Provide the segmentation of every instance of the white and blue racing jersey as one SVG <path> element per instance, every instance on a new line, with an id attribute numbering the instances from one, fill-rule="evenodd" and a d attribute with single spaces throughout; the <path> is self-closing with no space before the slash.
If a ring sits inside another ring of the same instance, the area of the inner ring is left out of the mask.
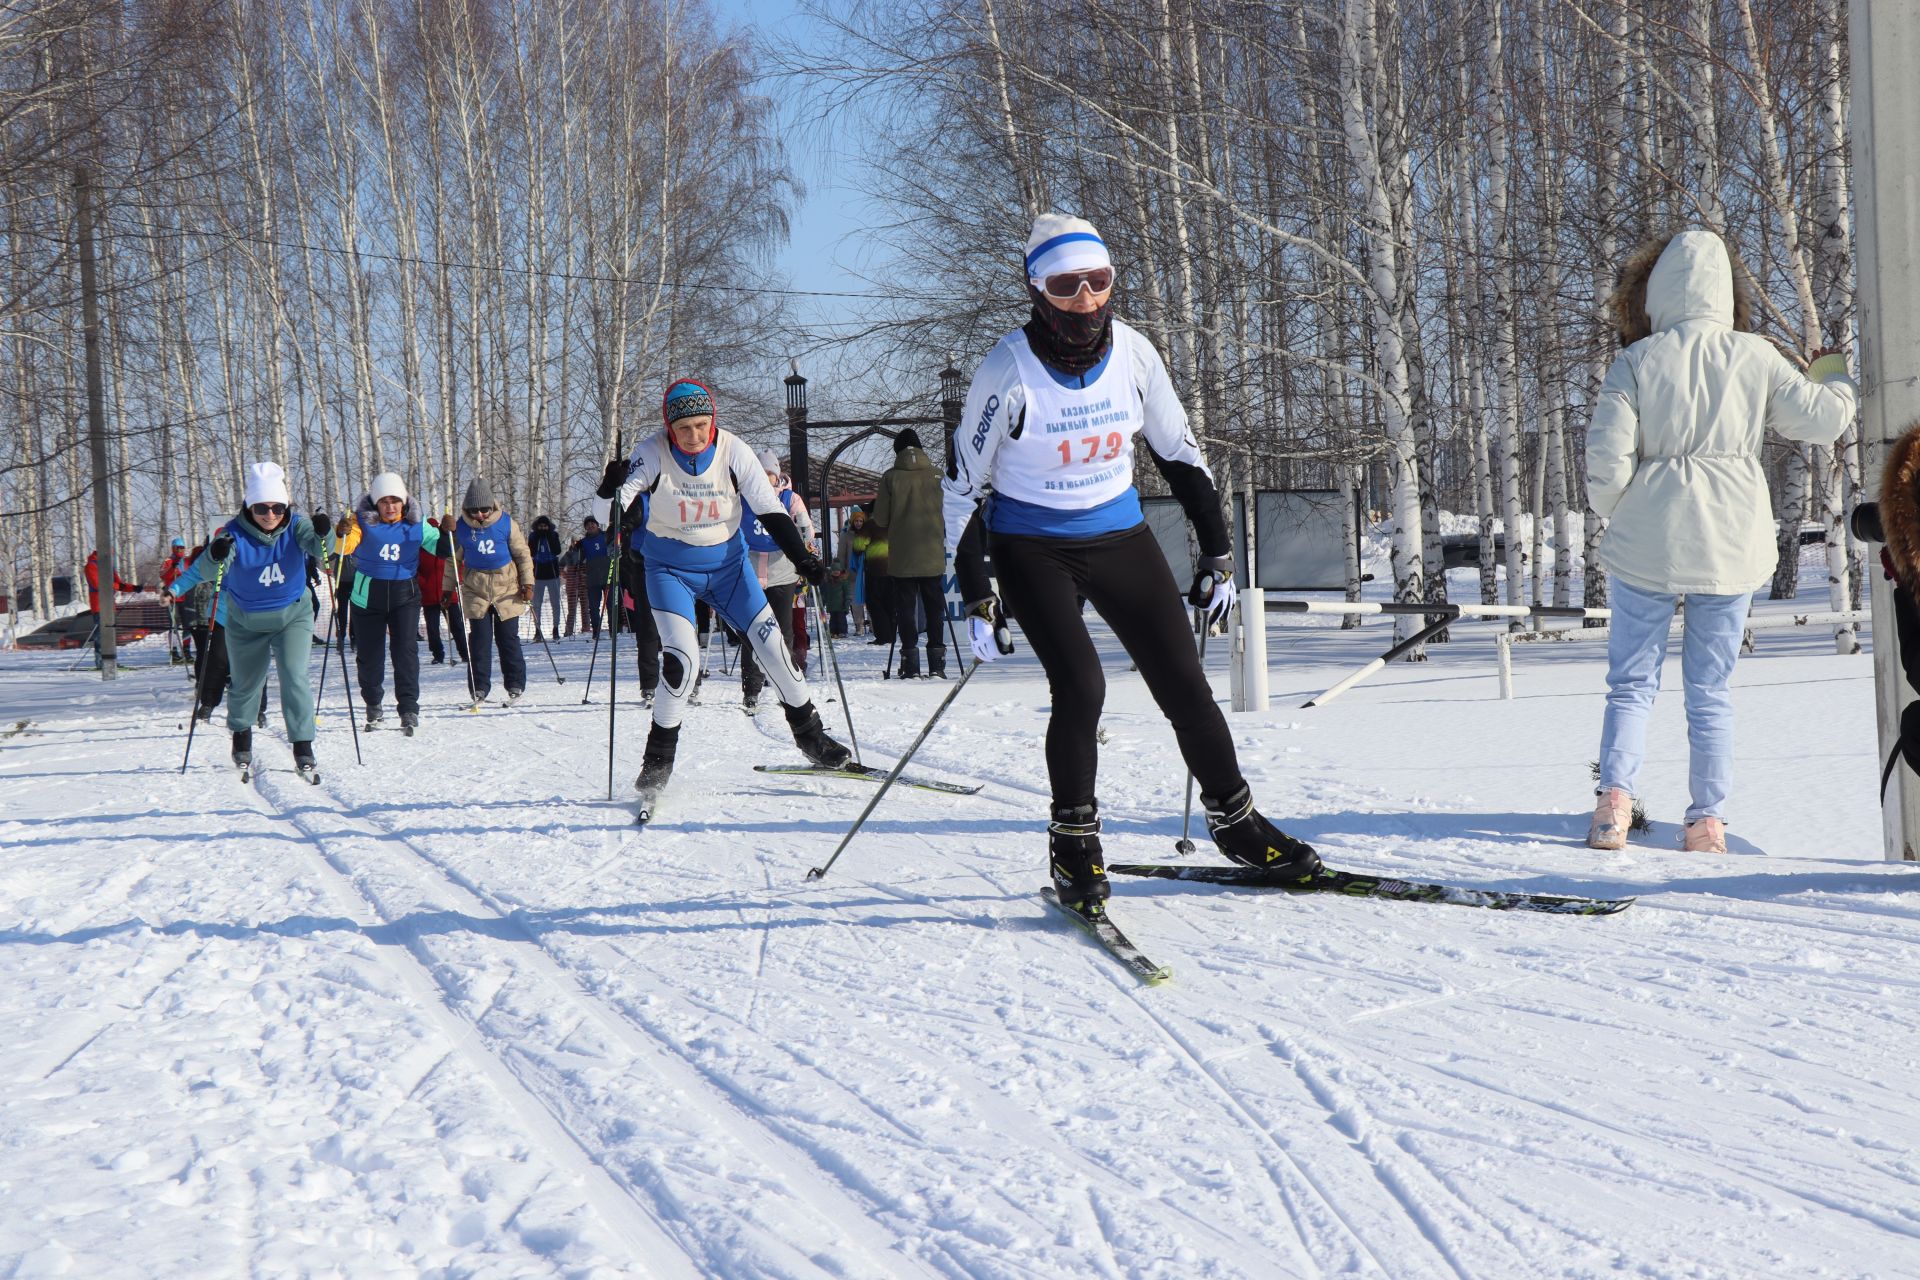
<path id="1" fill-rule="evenodd" d="M 1108 357 L 1083 376 L 1059 373 L 1038 360 L 1022 330 L 1007 334 L 988 354 L 973 377 L 953 444 L 953 474 L 942 481 L 947 550 L 951 555 L 989 484 L 992 490 L 985 521 L 993 532 L 1060 538 L 1083 538 L 1133 528 L 1144 519 L 1133 480 L 1134 436 L 1141 432 L 1160 459 L 1207 468 L 1158 352 L 1139 332 L 1115 318 Z"/>

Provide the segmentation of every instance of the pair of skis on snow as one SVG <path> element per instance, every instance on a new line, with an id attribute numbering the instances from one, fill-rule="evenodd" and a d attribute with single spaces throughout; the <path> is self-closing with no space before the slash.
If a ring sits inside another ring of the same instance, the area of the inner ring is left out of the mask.
<path id="1" fill-rule="evenodd" d="M 1615 899 L 1483 889 L 1413 881 L 1326 868 L 1305 880 L 1248 866 L 1130 863 L 1108 865 L 1109 874 L 1167 879 L 1296 893 L 1329 893 L 1349 897 L 1450 904 L 1493 910 L 1515 910 L 1579 916 L 1609 915 L 1627 909 L 1634 898 Z M 1159 985 L 1171 979 L 1172 967 L 1153 963 L 1112 920 L 1103 907 L 1088 912 L 1063 903 L 1052 885 L 1040 890 L 1048 905 L 1068 916 L 1105 950 L 1148 985 Z M 889 771 L 851 762 L 839 768 L 811 765 L 756 765 L 756 772 L 883 781 Z M 981 784 L 966 785 L 903 774 L 897 784 L 948 794 L 970 795 L 982 790 Z M 658 796 L 642 795 L 638 823 L 650 821 Z"/>
<path id="2" fill-rule="evenodd" d="M 1580 916 L 1610 915 L 1627 909 L 1635 898 L 1612 899 L 1479 889 L 1404 880 L 1325 868 L 1307 879 L 1283 876 L 1252 867 L 1237 866 L 1134 863 L 1108 865 L 1109 874 L 1159 878 L 1297 893 L 1329 893 L 1349 897 L 1452 904 L 1493 910 L 1516 910 Z M 1112 956 L 1149 986 L 1169 981 L 1172 967 L 1154 963 L 1134 945 L 1101 907 L 1089 912 L 1064 904 L 1051 885 L 1040 890 L 1046 902 L 1069 917 Z"/>

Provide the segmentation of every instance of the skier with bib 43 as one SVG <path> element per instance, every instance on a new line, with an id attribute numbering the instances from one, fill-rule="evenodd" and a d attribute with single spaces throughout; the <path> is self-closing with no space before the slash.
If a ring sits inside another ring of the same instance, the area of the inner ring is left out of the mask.
<path id="1" fill-rule="evenodd" d="M 386 472 L 376 475 L 355 509 L 362 536 L 352 555 L 355 578 L 349 601 L 352 633 L 368 730 L 381 722 L 387 647 L 391 646 L 396 705 L 403 731 L 410 736 L 418 726 L 420 593 L 417 577 L 422 550 L 442 554 L 448 537 L 421 519 L 399 474 Z"/>
<path id="2" fill-rule="evenodd" d="M 834 769 L 846 764 L 850 751 L 826 733 L 804 680 L 794 666 L 766 594 L 751 567 L 739 532 L 744 513 L 749 510 L 802 577 L 817 585 L 825 576 L 825 565 L 806 545 L 748 444 L 718 427 L 714 397 L 704 384 L 685 379 L 670 384 L 663 398 L 664 429 L 640 442 L 629 458 L 609 462 L 598 493 L 624 512 L 641 492 L 650 494 L 644 544 L 647 593 L 662 645 L 661 679 L 637 788 L 642 793 L 641 816 L 644 821 L 672 772 L 682 718 L 698 672 L 699 654 L 695 616 L 697 600 L 710 604 L 725 622 L 743 633 L 780 698 L 797 745 L 811 762 Z"/>
<path id="3" fill-rule="evenodd" d="M 1198 660 L 1177 585 L 1144 516 L 1133 480 L 1134 437 L 1143 436 L 1152 460 L 1195 528 L 1201 553 L 1189 599 L 1219 618 L 1234 601 L 1233 566 L 1220 498 L 1160 356 L 1145 337 L 1110 313 L 1115 273 L 1106 245 L 1088 221 L 1048 212 L 1035 221 L 1026 252 L 1032 318 L 993 346 L 974 375 L 955 437 L 953 473 L 943 482 L 946 536 L 968 612 L 971 648 L 981 662 L 1000 657 L 1001 599 L 1040 659 L 1053 695 L 1045 748 L 1051 785 L 1050 868 L 1061 903 L 1096 916 L 1108 894 L 1096 794 L 1097 729 L 1105 688 L 1099 657 L 1079 610 L 1081 599 L 1093 605 L 1137 665 L 1200 786 L 1208 829 L 1224 855 L 1236 862 L 1306 879 L 1321 869 L 1312 847 L 1281 832 L 1256 809 L 1225 722 Z M 996 597 L 979 552 L 990 549 L 1001 595 Z"/>

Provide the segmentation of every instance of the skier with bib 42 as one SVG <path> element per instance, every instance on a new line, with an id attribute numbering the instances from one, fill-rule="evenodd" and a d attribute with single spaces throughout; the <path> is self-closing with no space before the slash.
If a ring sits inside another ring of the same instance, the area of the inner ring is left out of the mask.
<path id="1" fill-rule="evenodd" d="M 750 565 L 739 532 L 744 512 L 750 511 L 803 578 L 816 585 L 825 577 L 825 564 L 807 547 L 748 444 L 718 427 L 713 393 L 701 383 L 682 379 L 669 385 L 663 398 L 664 429 L 640 442 L 629 458 L 609 462 L 598 493 L 624 512 L 641 492 L 650 494 L 644 544 L 647 593 L 662 644 L 662 673 L 637 788 L 642 793 L 641 816 L 644 821 L 672 772 L 680 726 L 700 666 L 695 603 L 704 600 L 745 637 L 778 693 L 797 745 L 812 763 L 837 769 L 849 759 L 849 750 L 826 733 L 805 682 L 793 665 L 767 597 Z"/>
<path id="2" fill-rule="evenodd" d="M 968 614 L 971 648 L 981 662 L 1000 657 L 1001 599 L 1040 659 L 1053 692 L 1046 751 L 1052 794 L 1049 867 L 1062 903 L 1096 916 L 1109 892 L 1099 836 L 1096 733 L 1105 687 L 1099 657 L 1080 613 L 1081 598 L 1093 605 L 1137 665 L 1200 787 L 1209 832 L 1232 861 L 1307 879 L 1321 868 L 1312 847 L 1276 829 L 1255 807 L 1225 722 L 1198 660 L 1178 588 L 1144 517 L 1133 479 L 1134 436 L 1139 435 L 1197 533 L 1201 554 L 1189 599 L 1217 619 L 1234 603 L 1233 566 L 1220 498 L 1160 357 L 1145 337 L 1110 314 L 1115 273 L 1107 248 L 1090 222 L 1049 212 L 1036 219 L 1025 254 L 1032 318 L 989 351 L 973 378 L 955 437 L 953 473 L 943 482 L 946 534 Z M 1001 595 L 997 597 L 984 569 L 981 546 L 990 548 Z"/>
<path id="3" fill-rule="evenodd" d="M 469 625 L 468 646 L 473 710 L 483 706 L 492 688 L 492 653 L 497 646 L 508 706 L 515 704 L 525 691 L 526 666 L 519 634 L 519 618 L 534 597 L 535 569 L 528 543 L 509 513 L 499 508 L 485 479 L 472 479 L 463 499 L 463 515 L 453 529 L 460 560 L 460 601 Z"/>

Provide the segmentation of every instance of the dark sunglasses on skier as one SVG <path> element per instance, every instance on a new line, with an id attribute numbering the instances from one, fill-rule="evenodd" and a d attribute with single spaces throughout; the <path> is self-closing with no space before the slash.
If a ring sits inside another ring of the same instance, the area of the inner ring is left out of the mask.
<path id="1" fill-rule="evenodd" d="M 254 516 L 263 518 L 269 516 L 286 516 L 289 507 L 282 503 L 256 503 L 250 505 L 249 510 Z"/>

